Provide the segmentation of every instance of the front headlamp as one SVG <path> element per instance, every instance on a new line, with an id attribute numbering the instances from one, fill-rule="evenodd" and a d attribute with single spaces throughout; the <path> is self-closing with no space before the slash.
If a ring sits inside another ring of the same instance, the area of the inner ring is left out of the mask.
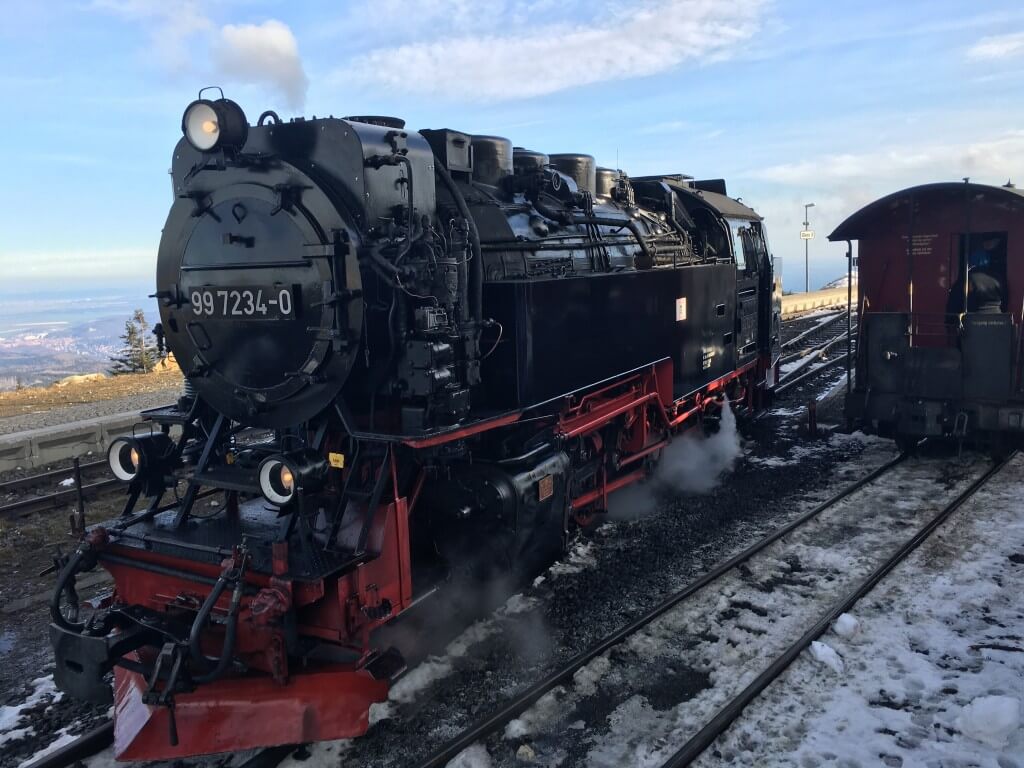
<path id="1" fill-rule="evenodd" d="M 108 461 L 111 471 L 117 479 L 126 482 L 133 482 L 140 478 L 148 481 L 160 477 L 171 468 L 171 464 L 176 455 L 174 443 L 169 436 L 161 432 L 156 432 L 148 435 L 118 437 L 112 441 L 108 450 Z"/>
<path id="2" fill-rule="evenodd" d="M 283 506 L 294 500 L 299 489 L 314 490 L 322 484 L 327 472 L 327 463 L 324 458 L 310 451 L 301 451 L 293 453 L 272 455 L 263 460 L 259 466 L 258 477 L 261 492 L 267 501 L 278 506 Z"/>
<path id="3" fill-rule="evenodd" d="M 223 97 L 216 100 L 198 99 L 187 106 L 182 119 L 182 131 L 189 144 L 197 150 L 204 153 L 222 149 L 241 149 L 247 138 L 249 125 L 240 105 Z"/>

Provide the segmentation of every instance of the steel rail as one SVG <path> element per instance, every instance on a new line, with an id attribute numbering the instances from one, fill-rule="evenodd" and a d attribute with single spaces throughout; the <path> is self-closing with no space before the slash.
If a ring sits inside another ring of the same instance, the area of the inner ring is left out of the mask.
<path id="1" fill-rule="evenodd" d="M 815 333 L 829 328 L 840 320 L 846 317 L 846 310 L 839 310 L 835 316 L 817 324 L 799 334 L 791 339 L 788 339 L 782 343 L 781 348 L 784 350 L 789 348 Z"/>
<path id="2" fill-rule="evenodd" d="M 113 743 L 114 733 L 114 724 L 112 720 L 108 720 L 99 726 L 85 733 L 61 747 L 31 762 L 25 768 L 66 768 L 101 751 Z"/>
<path id="3" fill-rule="evenodd" d="M 823 353 L 827 352 L 830 347 L 845 339 L 849 333 L 844 329 L 839 335 L 829 337 L 827 340 L 800 351 L 794 352 L 780 358 L 779 364 L 782 365 Z"/>
<path id="4" fill-rule="evenodd" d="M 797 657 L 843 613 L 847 612 L 937 529 L 948 518 L 1007 465 L 1018 452 L 1014 451 L 1004 459 L 995 463 L 873 571 L 857 586 L 825 612 L 811 628 L 780 655 L 762 673 L 727 704 L 698 732 L 664 763 L 660 768 L 680 768 L 688 765 L 708 748 L 741 714 L 745 707 L 787 669 Z"/>
<path id="5" fill-rule="evenodd" d="M 5 505 L 0 506 L 0 519 L 15 517 L 39 511 L 44 511 L 61 507 L 76 500 L 79 488 L 71 488 L 42 496 L 25 498 Z M 111 488 L 123 485 L 121 481 L 114 478 L 108 478 L 97 482 L 83 486 L 81 490 L 84 498 L 94 498 Z"/>
<path id="6" fill-rule="evenodd" d="M 786 377 L 780 381 L 779 385 L 774 388 L 774 396 L 780 396 L 787 390 L 819 375 L 828 369 L 846 360 L 849 354 L 845 353 L 798 375 Z"/>
<path id="7" fill-rule="evenodd" d="M 73 465 L 68 467 L 10 480 L 0 483 L 0 495 L 16 490 L 45 484 L 54 480 L 73 477 L 74 471 Z M 100 467 L 105 467 L 109 465 L 105 459 L 79 465 L 80 471 L 84 472 Z"/>
<path id="8" fill-rule="evenodd" d="M 112 744 L 114 739 L 114 720 L 107 720 L 102 724 L 78 737 L 74 740 L 26 765 L 25 768 L 66 768 L 98 753 Z M 259 750 L 237 768 L 274 768 L 290 753 L 296 749 L 297 745 L 283 745 Z"/>
<path id="9" fill-rule="evenodd" d="M 572 658 L 562 666 L 528 688 L 436 750 L 421 762 L 416 763 L 416 768 L 440 768 L 473 743 L 494 732 L 519 715 L 552 689 L 570 680 L 579 669 L 650 624 L 688 598 L 815 517 L 886 473 L 906 459 L 906 454 L 901 454 L 838 492 L 831 497 L 727 560 L 679 591 L 672 594 L 637 619 Z"/>

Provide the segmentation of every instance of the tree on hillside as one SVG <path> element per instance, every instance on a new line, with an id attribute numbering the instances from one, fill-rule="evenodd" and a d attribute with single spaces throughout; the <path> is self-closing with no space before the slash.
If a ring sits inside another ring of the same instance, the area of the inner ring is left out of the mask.
<path id="1" fill-rule="evenodd" d="M 148 339 L 149 326 L 142 309 L 136 309 L 131 318 L 125 322 L 125 332 L 121 335 L 122 347 L 118 355 L 111 358 L 113 365 L 110 370 L 110 374 L 117 375 L 131 373 L 149 372 L 153 369 L 157 361 L 157 352 L 155 346 Z"/>

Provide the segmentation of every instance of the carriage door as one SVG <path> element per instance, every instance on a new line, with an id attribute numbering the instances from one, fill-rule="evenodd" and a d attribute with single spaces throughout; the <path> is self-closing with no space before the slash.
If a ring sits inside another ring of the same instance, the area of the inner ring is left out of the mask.
<path id="1" fill-rule="evenodd" d="M 736 342 L 737 364 L 742 365 L 756 358 L 758 350 L 759 304 L 759 264 L 758 255 L 751 246 L 756 239 L 756 234 L 751 230 L 752 222 L 741 220 L 728 220 L 736 264 L 737 276 L 736 329 L 735 334 Z"/>

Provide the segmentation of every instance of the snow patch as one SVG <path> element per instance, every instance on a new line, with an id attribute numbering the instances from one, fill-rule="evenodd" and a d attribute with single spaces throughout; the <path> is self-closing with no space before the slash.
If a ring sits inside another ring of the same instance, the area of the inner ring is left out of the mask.
<path id="1" fill-rule="evenodd" d="M 375 702 L 370 705 L 368 716 L 368 722 L 370 727 L 381 721 L 391 718 L 394 713 L 390 702 Z"/>
<path id="2" fill-rule="evenodd" d="M 518 718 L 512 720 L 505 726 L 504 737 L 511 740 L 525 737 L 537 731 L 542 732 L 553 723 L 564 710 L 559 698 L 565 693 L 565 689 L 559 686 L 545 694 L 531 707 Z"/>
<path id="3" fill-rule="evenodd" d="M 842 659 L 832 647 L 825 643 L 818 641 L 812 641 L 810 651 L 813 658 L 820 663 L 830 668 L 837 674 L 842 675 L 844 672 L 844 664 Z"/>
<path id="4" fill-rule="evenodd" d="M 833 631 L 842 638 L 851 638 L 858 634 L 860 627 L 860 622 L 854 617 L 846 613 L 842 613 L 836 620 L 833 625 Z"/>
<path id="5" fill-rule="evenodd" d="M 63 694 L 57 689 L 52 676 L 34 679 L 31 684 L 33 689 L 27 698 L 20 704 L 0 707 L 0 745 L 12 740 L 23 738 L 35 732 L 31 723 L 18 727 L 23 719 L 23 714 L 26 710 L 45 702 L 51 705 L 61 700 Z"/>
<path id="6" fill-rule="evenodd" d="M 485 619 L 474 623 L 448 644 L 445 650 L 447 656 L 455 658 L 464 656 L 472 646 L 497 633 L 500 629 L 491 621 Z"/>
<path id="7" fill-rule="evenodd" d="M 597 689 L 597 684 L 608 671 L 611 665 L 608 656 L 603 654 L 575 672 L 573 678 L 576 691 L 579 695 L 586 696 L 594 694 Z"/>
<path id="8" fill-rule="evenodd" d="M 423 662 L 407 672 L 392 686 L 389 692 L 389 700 L 400 703 L 410 703 L 416 700 L 420 693 L 435 682 L 448 676 L 453 670 L 451 663 L 445 659 L 434 657 Z"/>
<path id="9" fill-rule="evenodd" d="M 66 726 L 58 731 L 55 735 L 55 739 L 43 749 L 33 754 L 19 764 L 18 768 L 24 768 L 41 758 L 51 754 L 67 744 L 76 740 L 79 736 L 69 733 L 71 726 Z"/>
<path id="10" fill-rule="evenodd" d="M 548 574 L 554 577 L 582 572 L 584 569 L 595 567 L 597 563 L 594 543 L 579 541 L 569 552 L 568 557 L 552 565 L 548 570 Z"/>
<path id="11" fill-rule="evenodd" d="M 476 743 L 464 750 L 446 764 L 446 768 L 492 768 L 493 764 L 487 751 L 484 745 Z"/>
<path id="12" fill-rule="evenodd" d="M 500 612 L 505 615 L 513 615 L 530 611 L 540 604 L 540 599 L 533 597 L 526 597 L 520 593 L 512 596 L 505 603 Z"/>
<path id="13" fill-rule="evenodd" d="M 979 696 L 965 706 L 957 720 L 958 727 L 968 737 L 998 749 L 1006 746 L 1011 735 L 1019 728 L 1021 720 L 1021 703 L 1019 699 L 1003 695 Z"/>

